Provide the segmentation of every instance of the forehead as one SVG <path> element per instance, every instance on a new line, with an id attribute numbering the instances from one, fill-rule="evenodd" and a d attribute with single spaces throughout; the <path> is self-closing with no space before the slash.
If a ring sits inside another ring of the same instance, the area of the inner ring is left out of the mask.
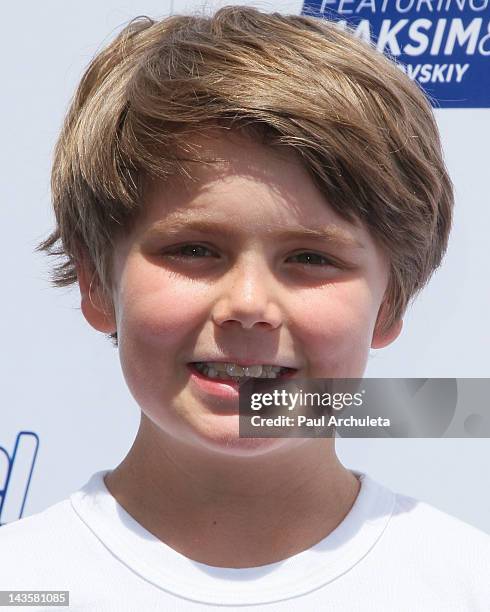
<path id="1" fill-rule="evenodd" d="M 186 152 L 190 153 L 195 160 L 182 162 L 182 175 L 176 175 L 166 183 L 158 180 L 149 183 L 145 200 L 148 208 L 155 208 L 162 199 L 166 200 L 167 208 L 177 208 L 179 204 L 198 207 L 200 202 L 205 201 L 207 193 L 219 194 L 232 199 L 245 199 L 249 194 L 269 191 L 273 192 L 277 199 L 296 200 L 307 178 L 306 173 L 295 151 L 290 148 L 279 149 L 266 146 L 235 132 L 213 130 L 205 134 L 195 135 L 186 142 Z M 235 203 L 231 199 L 229 207 Z"/>
<path id="2" fill-rule="evenodd" d="M 255 223 L 255 229 L 270 232 L 274 229 L 290 229 L 307 225 L 330 225 L 358 237 L 368 233 L 358 220 L 352 223 L 340 216 L 329 204 L 317 187 L 302 162 L 300 155 L 290 147 L 268 147 L 236 132 L 216 130 L 187 139 L 184 157 L 192 157 L 197 161 L 186 161 L 182 164 L 184 176 L 176 175 L 166 182 L 159 180 L 149 181 L 146 186 L 143 209 L 140 216 L 141 227 L 145 229 L 161 221 L 206 220 L 238 225 L 246 221 L 249 228 Z"/>

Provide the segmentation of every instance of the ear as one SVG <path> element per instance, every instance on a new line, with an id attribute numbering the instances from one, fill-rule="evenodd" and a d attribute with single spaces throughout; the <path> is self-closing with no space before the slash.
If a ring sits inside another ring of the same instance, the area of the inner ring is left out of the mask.
<path id="1" fill-rule="evenodd" d="M 385 322 L 387 311 L 387 305 L 384 301 L 379 310 L 372 339 L 371 348 L 376 349 L 384 348 L 396 340 L 396 339 L 401 333 L 403 325 L 403 319 L 401 318 L 397 319 L 387 330 L 382 331 L 384 320 Z"/>
<path id="2" fill-rule="evenodd" d="M 104 333 L 109 334 L 117 331 L 117 327 L 111 300 L 103 290 L 95 270 L 84 261 L 76 263 L 76 268 L 81 297 L 81 309 L 84 316 L 88 323 L 95 329 Z"/>

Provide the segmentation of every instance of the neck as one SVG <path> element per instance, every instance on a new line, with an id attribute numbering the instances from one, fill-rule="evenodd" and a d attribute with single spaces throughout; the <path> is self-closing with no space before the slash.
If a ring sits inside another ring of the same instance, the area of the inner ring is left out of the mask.
<path id="1" fill-rule="evenodd" d="M 189 447 L 172 438 L 165 437 L 144 416 L 133 445 L 123 462 L 104 479 L 109 491 L 130 515 L 155 536 L 182 554 L 196 561 L 210 565 L 234 568 L 264 565 L 285 559 L 314 545 L 334 530 L 348 513 L 358 495 L 360 484 L 353 474 L 341 465 L 335 454 L 334 439 L 294 439 L 285 451 L 250 457 L 229 457 L 217 452 Z"/>

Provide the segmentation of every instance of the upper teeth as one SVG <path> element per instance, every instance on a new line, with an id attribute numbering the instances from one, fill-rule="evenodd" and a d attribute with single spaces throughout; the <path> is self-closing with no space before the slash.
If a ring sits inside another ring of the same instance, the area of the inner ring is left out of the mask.
<path id="1" fill-rule="evenodd" d="M 282 366 L 264 365 L 241 366 L 235 363 L 215 362 L 200 362 L 195 365 L 199 368 L 206 368 L 209 376 L 213 377 L 224 374 L 235 377 L 245 376 L 252 377 L 261 377 L 275 378 L 284 369 Z"/>

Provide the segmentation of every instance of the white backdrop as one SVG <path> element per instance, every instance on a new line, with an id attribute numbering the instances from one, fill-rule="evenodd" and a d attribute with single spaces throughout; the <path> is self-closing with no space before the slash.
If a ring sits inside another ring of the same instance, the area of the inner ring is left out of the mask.
<path id="1" fill-rule="evenodd" d="M 33 253 L 33 247 L 52 229 L 53 217 L 50 206 L 49 178 L 53 147 L 70 99 L 83 72 L 93 55 L 133 17 L 144 14 L 154 17 L 191 10 L 200 5 L 196 2 L 127 0 L 71 2 L 48 0 L 42 3 L 6 4 L 2 11 L 3 23 L 1 45 L 3 95 L 1 99 L 2 171 L 0 212 L 2 225 L 1 374 L 2 393 L 0 441 L 0 489 L 19 431 L 35 432 L 40 442 L 23 516 L 40 511 L 83 485 L 93 472 L 113 467 L 124 457 L 134 437 L 139 419 L 138 407 L 126 387 L 120 369 L 117 350 L 103 336 L 88 326 L 80 310 L 78 288 L 62 290 L 49 287 L 47 258 Z M 488 199 L 488 145 L 490 134 L 490 110 L 436 110 L 448 166 L 457 191 L 454 228 L 444 264 L 407 315 L 402 336 L 388 348 L 372 352 L 366 377 L 490 377 L 490 324 L 489 240 L 490 210 Z M 489 441 L 485 439 L 401 439 L 393 440 L 338 440 L 339 455 L 346 465 L 364 471 L 394 489 L 426 501 L 490 533 Z M 22 502 L 36 440 L 26 435 L 15 460 L 18 468 L 9 485 L 9 498 L 0 520 L 4 523 L 14 519 Z M 266 9 L 300 14 L 302 2 L 242 2 Z M 218 7 L 232 2 L 207 2 L 207 6 Z"/>

